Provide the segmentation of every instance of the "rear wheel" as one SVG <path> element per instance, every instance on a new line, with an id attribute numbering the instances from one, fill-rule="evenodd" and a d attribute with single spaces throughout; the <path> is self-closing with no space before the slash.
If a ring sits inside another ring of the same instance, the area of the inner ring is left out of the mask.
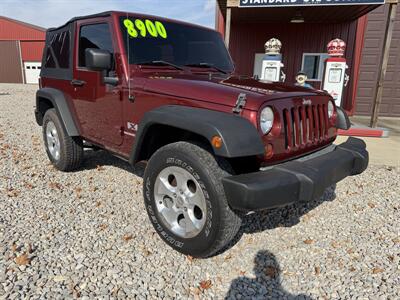
<path id="1" fill-rule="evenodd" d="M 83 159 L 83 145 L 81 139 L 74 137 L 70 137 L 65 130 L 54 108 L 46 111 L 43 121 L 43 137 L 46 150 L 48 156 L 53 165 L 59 170 L 64 171 L 71 171 L 78 168 L 80 166 Z"/>
<path id="2" fill-rule="evenodd" d="M 196 145 L 185 142 L 179 142 L 162 147 L 149 160 L 144 177 L 144 195 L 146 208 L 151 221 L 161 238 L 172 247 L 182 253 L 197 257 L 206 257 L 214 254 L 228 243 L 236 234 L 240 227 L 241 221 L 240 217 L 229 208 L 222 184 L 220 179 L 230 174 L 220 168 L 216 160 L 211 153 Z"/>

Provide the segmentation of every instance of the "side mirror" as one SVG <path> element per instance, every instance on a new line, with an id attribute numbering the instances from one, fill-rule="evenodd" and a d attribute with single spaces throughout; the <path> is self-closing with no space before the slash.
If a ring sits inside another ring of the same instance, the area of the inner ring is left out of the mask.
<path id="1" fill-rule="evenodd" d="M 115 86 L 118 85 L 119 81 L 118 77 L 108 77 L 107 75 L 108 71 L 112 68 L 112 56 L 109 51 L 100 49 L 89 48 L 85 50 L 85 57 L 86 67 L 91 70 L 98 71 L 102 71 L 104 76 L 103 83 Z"/>
<path id="2" fill-rule="evenodd" d="M 109 51 L 100 49 L 89 48 L 85 50 L 85 57 L 86 67 L 89 69 L 97 71 L 105 71 L 110 70 L 112 66 L 111 63 L 111 54 Z"/>

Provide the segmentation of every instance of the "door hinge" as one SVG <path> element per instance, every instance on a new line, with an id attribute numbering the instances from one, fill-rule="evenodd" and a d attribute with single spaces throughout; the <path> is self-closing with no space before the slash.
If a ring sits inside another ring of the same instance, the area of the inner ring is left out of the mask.
<path id="1" fill-rule="evenodd" d="M 236 114 L 240 114 L 245 106 L 246 104 L 246 94 L 242 93 L 241 94 L 240 93 L 236 102 L 235 106 L 232 111 Z"/>

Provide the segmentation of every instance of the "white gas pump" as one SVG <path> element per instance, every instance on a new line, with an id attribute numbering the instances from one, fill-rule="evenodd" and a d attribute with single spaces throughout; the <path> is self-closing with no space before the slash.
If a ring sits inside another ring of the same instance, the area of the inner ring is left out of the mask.
<path id="1" fill-rule="evenodd" d="M 282 70 L 284 66 L 282 62 L 282 56 L 280 52 L 282 44 L 278 39 L 272 38 L 265 43 L 265 55 L 262 61 L 262 69 L 260 81 L 264 81 L 277 82 L 281 81 L 284 82 L 286 77 Z"/>
<path id="2" fill-rule="evenodd" d="M 344 87 L 346 87 L 349 81 L 349 77 L 346 73 L 348 66 L 344 57 L 343 58 L 346 46 L 345 42 L 340 39 L 335 39 L 329 42 L 327 47 L 330 57 L 326 59 L 325 64 L 325 68 L 323 84 L 323 90 L 327 91 L 334 99 L 337 106 L 341 106 L 343 101 Z"/>

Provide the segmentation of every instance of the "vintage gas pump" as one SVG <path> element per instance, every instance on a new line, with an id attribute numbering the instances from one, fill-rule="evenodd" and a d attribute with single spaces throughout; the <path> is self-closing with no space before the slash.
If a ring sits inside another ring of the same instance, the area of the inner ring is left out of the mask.
<path id="1" fill-rule="evenodd" d="M 337 106 L 341 106 L 343 101 L 343 92 L 349 81 L 349 77 L 346 73 L 348 66 L 344 57 L 343 58 L 346 47 L 346 43 L 340 39 L 337 38 L 329 42 L 327 46 L 328 54 L 331 56 L 325 60 L 325 69 L 324 78 L 323 82 L 322 89 L 328 92 L 334 99 Z"/>
<path id="2" fill-rule="evenodd" d="M 282 70 L 284 66 L 282 62 L 282 56 L 280 52 L 282 44 L 277 38 L 272 38 L 265 43 L 265 56 L 263 57 L 262 64 L 261 81 L 268 81 L 277 82 L 281 81 L 284 82 L 286 77 Z"/>

